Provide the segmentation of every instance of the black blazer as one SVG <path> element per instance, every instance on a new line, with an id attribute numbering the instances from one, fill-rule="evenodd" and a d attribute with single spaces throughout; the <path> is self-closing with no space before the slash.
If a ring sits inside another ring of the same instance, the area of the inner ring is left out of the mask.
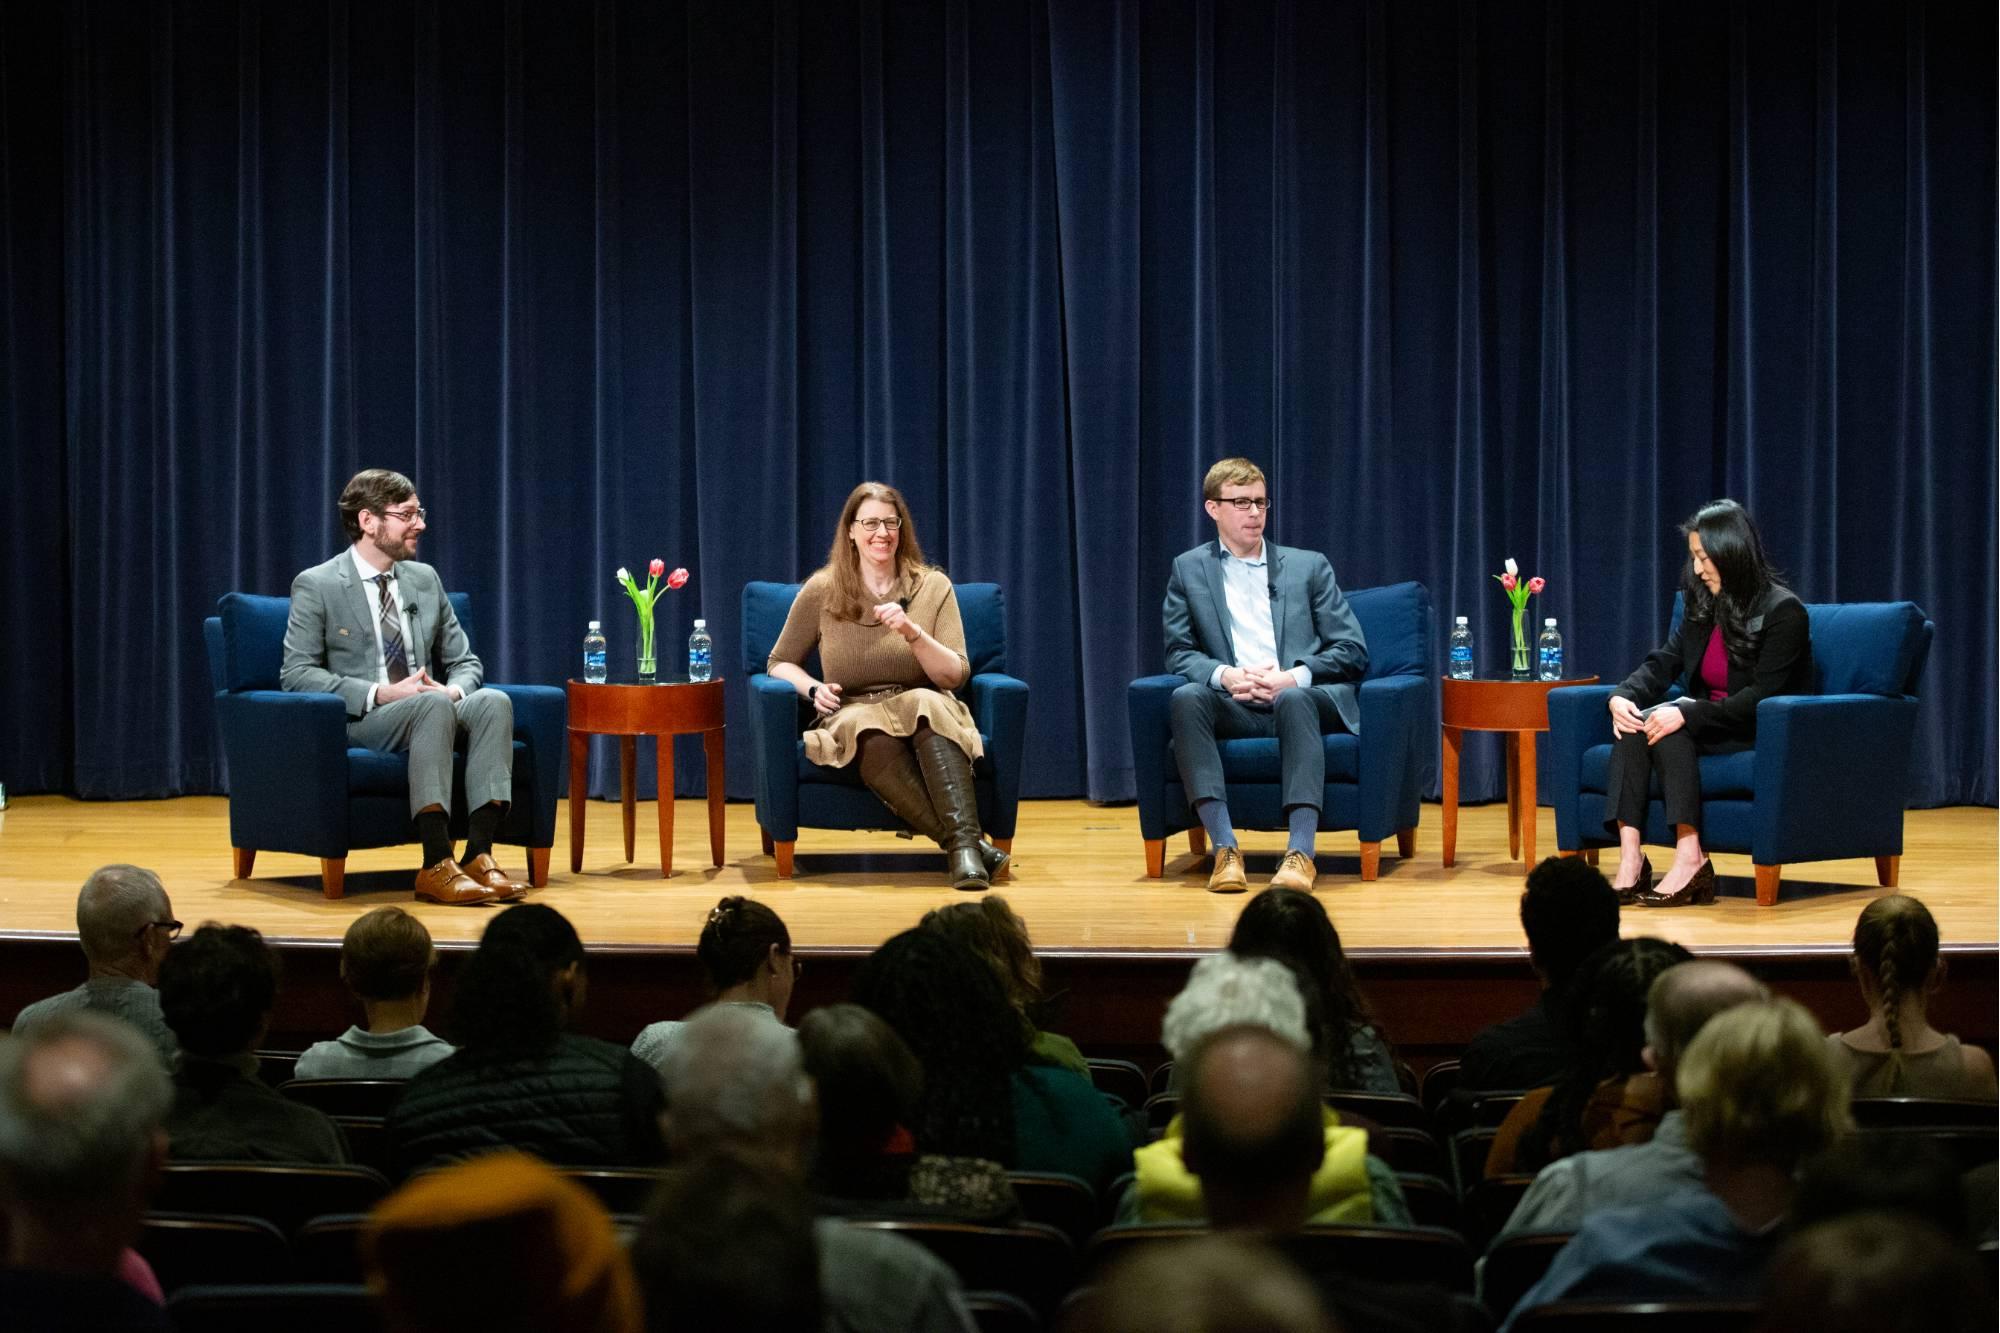
<path id="1" fill-rule="evenodd" d="M 1754 741 L 1757 703 L 1769 696 L 1812 693 L 1812 658 L 1808 615 L 1803 603 L 1790 590 L 1775 586 L 1759 602 L 1745 626 L 1757 643 L 1756 659 L 1748 666 L 1729 661 L 1726 699 L 1714 702 L 1705 699 L 1681 706 L 1690 736 L 1699 742 Z M 1715 625 L 1708 622 L 1691 623 L 1684 618 L 1662 646 L 1656 650 L 1614 691 L 1643 708 L 1664 700 L 1676 682 L 1691 674 L 1704 658 Z"/>

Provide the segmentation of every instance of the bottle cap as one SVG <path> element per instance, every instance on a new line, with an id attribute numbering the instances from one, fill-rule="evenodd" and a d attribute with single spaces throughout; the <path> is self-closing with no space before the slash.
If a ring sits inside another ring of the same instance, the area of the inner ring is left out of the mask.
<path id="1" fill-rule="evenodd" d="M 693 622 L 695 629 L 703 629 L 707 626 L 705 619 L 697 618 Z"/>
<path id="2" fill-rule="evenodd" d="M 1455 622 L 1458 625 L 1463 626 L 1468 624 L 1468 617 L 1464 616 L 1457 616 Z"/>
<path id="3" fill-rule="evenodd" d="M 588 623 L 588 629 L 595 631 L 601 629 L 601 622 L 597 620 L 590 620 Z"/>
<path id="4" fill-rule="evenodd" d="M 1556 619 L 1552 617 L 1545 620 L 1545 627 L 1552 629 L 1556 627 L 1557 623 Z"/>

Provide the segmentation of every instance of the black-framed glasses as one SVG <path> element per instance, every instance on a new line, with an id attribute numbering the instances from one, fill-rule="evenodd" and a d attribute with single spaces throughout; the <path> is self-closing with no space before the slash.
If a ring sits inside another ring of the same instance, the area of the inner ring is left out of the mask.
<path id="1" fill-rule="evenodd" d="M 888 517 L 884 518 L 857 518 L 853 522 L 871 534 L 876 533 L 885 529 L 892 532 L 899 531 L 902 526 L 902 521 L 900 517 Z"/>
<path id="2" fill-rule="evenodd" d="M 418 522 L 427 522 L 427 509 L 420 507 L 414 507 L 404 510 L 391 509 L 377 511 L 383 518 L 395 518 L 405 523 Z"/>
<path id="3" fill-rule="evenodd" d="M 1242 497 L 1220 497 L 1216 503 L 1234 506 L 1239 512 L 1246 513 L 1253 511 L 1263 512 L 1268 510 L 1273 502 L 1267 497 Z"/>
<path id="4" fill-rule="evenodd" d="M 146 923 L 133 933 L 135 938 L 141 937 L 148 931 L 154 929 L 161 929 L 166 931 L 170 940 L 177 939 L 183 928 L 183 923 L 177 920 L 168 919 Z"/>

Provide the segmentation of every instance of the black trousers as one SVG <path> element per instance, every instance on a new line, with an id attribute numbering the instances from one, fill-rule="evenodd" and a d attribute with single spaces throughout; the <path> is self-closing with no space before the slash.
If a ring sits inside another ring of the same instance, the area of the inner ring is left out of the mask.
<path id="1" fill-rule="evenodd" d="M 1693 739 L 1683 727 L 1650 746 L 1643 731 L 1628 734 L 1615 740 L 1607 773 L 1605 805 L 1607 831 L 1615 837 L 1621 824 L 1645 827 L 1651 775 L 1658 772 L 1663 809 L 1669 824 L 1690 826 L 1699 832 L 1701 825 L 1701 796 L 1698 763 L 1700 755 L 1737 752 L 1751 747 L 1748 742 L 1733 739 L 1703 744 Z"/>
<path id="2" fill-rule="evenodd" d="M 1171 700 L 1171 721 L 1177 761 L 1190 808 L 1205 800 L 1227 800 L 1217 740 L 1224 738 L 1278 738 L 1281 768 L 1281 802 L 1286 808 L 1303 805 L 1318 810 L 1322 807 L 1325 769 L 1324 735 L 1346 730 L 1332 699 L 1322 691 L 1309 688 L 1286 689 L 1278 695 L 1272 709 L 1253 708 L 1240 703 L 1226 693 L 1193 682 L 1177 688 Z"/>

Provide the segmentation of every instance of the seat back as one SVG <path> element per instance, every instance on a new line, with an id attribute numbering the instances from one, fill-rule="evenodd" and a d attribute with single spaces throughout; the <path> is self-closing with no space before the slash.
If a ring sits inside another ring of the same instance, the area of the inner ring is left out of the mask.
<path id="1" fill-rule="evenodd" d="M 1130 1108 L 1136 1108 L 1143 1104 L 1149 1094 L 1146 1076 L 1136 1063 L 1122 1059 L 1088 1058 L 1087 1063 L 1092 1083 L 1099 1091 L 1116 1098 Z"/>
<path id="2" fill-rule="evenodd" d="M 284 638 L 290 610 L 290 598 L 231 592 L 218 599 L 219 640 L 204 623 L 204 636 L 211 658 L 211 677 L 218 691 L 279 690 Z M 447 595 L 457 619 L 469 642 L 473 634 L 468 594 L 452 593 Z"/>
<path id="3" fill-rule="evenodd" d="M 1851 1108 L 1855 1123 L 1863 1129 L 1906 1126 L 1995 1128 L 1997 1109 L 1994 1102 L 1920 1097 L 1867 1097 L 1852 1099 Z"/>
<path id="4" fill-rule="evenodd" d="M 1752 1302 L 1561 1302 L 1521 1313 L 1511 1324 L 1516 1333 L 1633 1333 L 1734 1333 L 1756 1327 L 1763 1315 L 1759 1304 Z"/>
<path id="5" fill-rule="evenodd" d="M 152 1269 L 164 1292 L 170 1294 L 183 1286 L 237 1282 L 253 1277 L 265 1281 L 284 1281 L 292 1272 L 292 1255 L 284 1235 L 271 1222 L 255 1217 L 156 1211 L 146 1215 L 134 1247 Z"/>
<path id="6" fill-rule="evenodd" d="M 1486 1253 L 1481 1280 L 1484 1302 L 1497 1319 L 1503 1319 L 1548 1271 L 1556 1256 L 1572 1237 L 1572 1233 L 1525 1233 L 1500 1239 Z"/>
<path id="7" fill-rule="evenodd" d="M 184 1288 L 170 1297 L 166 1311 L 176 1327 L 212 1333 L 268 1333 L 277 1328 L 289 1333 L 375 1333 L 386 1328 L 383 1314 L 369 1290 L 363 1286 L 290 1284 L 243 1286 L 199 1286 Z"/>
<path id="8" fill-rule="evenodd" d="M 1335 1226 L 1308 1226 L 1298 1231 L 1270 1239 L 1301 1269 L 1317 1279 L 1336 1276 L 1361 1277 L 1373 1282 L 1429 1284 L 1467 1293 L 1473 1289 L 1473 1259 L 1462 1238 L 1448 1229 L 1420 1226 L 1409 1228 Z M 1100 1231 L 1089 1243 L 1082 1266 L 1085 1277 L 1102 1274 L 1112 1262 L 1145 1247 L 1180 1244 L 1212 1233 L 1206 1226 L 1177 1224 L 1123 1224 Z"/>
<path id="9" fill-rule="evenodd" d="M 1934 626 L 1914 602 L 1902 601 L 1819 604 L 1806 604 L 1813 657 L 1814 692 L 1821 694 L 1869 694 L 1888 697 L 1915 696 L 1934 633 Z M 1683 594 L 1676 593 L 1672 607 L 1669 634 L 1681 625 L 1684 615 Z"/>
<path id="10" fill-rule="evenodd" d="M 278 1091 L 290 1100 L 318 1109 L 331 1116 L 387 1117 L 408 1084 L 408 1079 L 357 1079 L 343 1078 L 303 1079 L 293 1078 L 279 1085 Z"/>
<path id="11" fill-rule="evenodd" d="M 1021 1215 L 1025 1220 L 1051 1226 L 1079 1245 L 1104 1223 L 1104 1210 L 1094 1190 L 1081 1178 L 1061 1173 L 1008 1172 L 1007 1180 L 1021 1206 Z"/>
<path id="12" fill-rule="evenodd" d="M 972 674 L 1007 671 L 1004 593 L 997 583 L 967 583 L 954 586 L 966 638 L 967 656 Z M 772 648 L 777 641 L 802 584 L 753 581 L 744 586 L 742 613 L 743 668 L 746 675 L 763 672 Z M 809 674 L 819 677 L 820 668 L 815 651 L 804 665 Z"/>
<path id="13" fill-rule="evenodd" d="M 1435 653 L 1435 618 L 1428 588 L 1420 582 L 1405 582 L 1349 592 L 1346 598 L 1365 636 L 1369 659 L 1365 680 L 1399 675 L 1432 676 L 1438 669 Z"/>
<path id="14" fill-rule="evenodd" d="M 298 1281 L 310 1283 L 364 1283 L 365 1275 L 359 1251 L 361 1236 L 369 1220 L 366 1213 L 343 1213 L 318 1216 L 305 1223 L 294 1237 L 291 1248 Z"/>
<path id="15" fill-rule="evenodd" d="M 1015 1296 L 1046 1316 L 1069 1289 L 1075 1265 L 1074 1251 L 1068 1239 L 1054 1228 L 1035 1223 L 990 1227 L 939 1221 L 849 1219 L 848 1226 L 893 1233 L 925 1247 L 956 1273 L 964 1290 L 1001 1291 Z"/>
<path id="16" fill-rule="evenodd" d="M 194 1213 L 239 1215 L 266 1219 L 288 1236 L 311 1217 L 326 1213 L 365 1212 L 389 1192 L 388 1179 L 369 1167 L 254 1163 L 170 1162 L 164 1169 L 154 1203 L 162 1210 Z"/>

